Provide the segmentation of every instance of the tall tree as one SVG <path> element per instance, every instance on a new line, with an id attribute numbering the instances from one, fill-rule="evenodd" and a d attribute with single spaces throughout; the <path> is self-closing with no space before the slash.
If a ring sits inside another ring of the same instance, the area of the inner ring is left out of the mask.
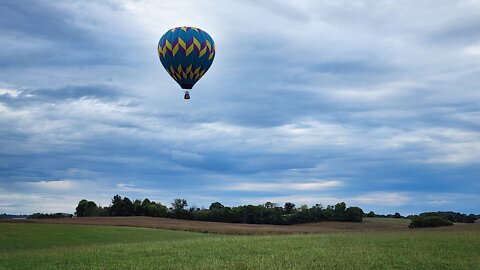
<path id="1" fill-rule="evenodd" d="M 122 198 L 121 196 L 117 194 L 112 199 L 112 204 L 110 209 L 112 217 L 113 216 L 121 216 L 123 213 Z"/>
<path id="2" fill-rule="evenodd" d="M 290 202 L 286 202 L 284 206 L 284 212 L 287 214 L 292 214 L 295 209 L 295 204 L 294 204 Z"/>
<path id="3" fill-rule="evenodd" d="M 85 199 L 81 199 L 83 200 L 80 200 L 77 207 L 76 206 L 76 210 L 75 214 L 79 217 L 81 217 L 85 216 L 85 212 L 87 208 L 87 203 L 89 202 Z"/>
<path id="4" fill-rule="evenodd" d="M 187 201 L 184 199 L 180 199 L 178 198 L 173 200 L 175 201 L 171 204 L 174 210 L 184 210 L 188 205 Z"/>

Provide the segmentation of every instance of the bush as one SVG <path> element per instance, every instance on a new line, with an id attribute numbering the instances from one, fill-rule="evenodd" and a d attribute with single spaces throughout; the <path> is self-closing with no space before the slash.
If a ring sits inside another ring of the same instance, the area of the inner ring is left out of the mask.
<path id="1" fill-rule="evenodd" d="M 352 222 L 362 222 L 363 220 L 363 216 L 364 214 L 362 209 L 358 207 L 350 207 L 345 210 L 345 221 Z"/>
<path id="2" fill-rule="evenodd" d="M 412 221 L 409 226 L 409 228 L 420 228 L 433 227 L 450 226 L 454 224 L 440 216 L 429 215 L 427 216 L 420 216 L 412 219 Z"/>

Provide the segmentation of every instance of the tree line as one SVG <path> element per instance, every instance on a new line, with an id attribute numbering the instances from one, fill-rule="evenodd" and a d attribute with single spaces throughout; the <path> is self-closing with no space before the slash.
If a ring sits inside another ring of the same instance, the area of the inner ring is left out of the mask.
<path id="1" fill-rule="evenodd" d="M 380 215 L 382 214 L 376 214 L 372 211 L 368 212 L 365 217 L 370 217 L 393 218 L 402 218 L 413 219 L 419 217 L 436 215 L 448 221 L 455 223 L 473 223 L 480 218 L 480 215 L 470 214 L 465 214 L 458 212 L 449 211 L 427 212 L 422 213 L 418 215 L 413 215 L 403 216 L 397 212 L 394 214 Z"/>
<path id="2" fill-rule="evenodd" d="M 479 215 L 471 214 L 468 215 L 457 212 L 450 211 L 444 212 L 446 211 L 440 211 L 436 212 L 426 212 L 419 215 L 420 216 L 430 216 L 434 215 L 442 217 L 444 219 L 454 223 L 473 223 L 480 217 Z M 416 218 L 418 216 L 412 216 L 412 218 Z"/>
<path id="3" fill-rule="evenodd" d="M 281 206 L 275 203 L 267 202 L 261 205 L 247 205 L 231 207 L 225 206 L 219 202 L 215 202 L 210 205 L 208 209 L 192 207 L 188 208 L 188 202 L 184 199 L 176 199 L 172 202 L 170 208 L 158 202 L 152 201 L 147 198 L 140 200 L 136 200 L 132 201 L 128 198 L 115 195 L 110 205 L 105 207 L 98 206 L 95 202 L 83 199 L 79 202 L 75 213 L 77 217 L 98 216 L 144 216 L 161 217 L 190 220 L 221 222 L 257 224 L 269 224 L 282 225 L 321 221 L 362 222 L 364 213 L 362 209 L 358 207 L 347 207 L 345 203 L 341 202 L 334 205 L 328 205 L 325 207 L 320 204 L 317 204 L 311 207 L 304 205 L 297 207 L 294 203 L 288 202 Z"/>
<path id="4" fill-rule="evenodd" d="M 9 214 L 5 213 L 1 213 L 0 215 L 0 219 L 23 219 L 28 217 L 28 215 Z"/>
<path id="5" fill-rule="evenodd" d="M 37 219 L 54 218 L 72 218 L 73 216 L 72 214 L 64 213 L 54 213 L 50 214 L 46 213 L 33 213 L 26 218 L 31 219 Z"/>

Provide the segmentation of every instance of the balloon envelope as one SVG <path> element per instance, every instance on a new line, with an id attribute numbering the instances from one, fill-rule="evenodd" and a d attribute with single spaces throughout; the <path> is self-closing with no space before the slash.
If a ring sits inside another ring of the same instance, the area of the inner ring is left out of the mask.
<path id="1" fill-rule="evenodd" d="M 174 28 L 166 32 L 160 39 L 158 46 L 158 52 L 161 63 L 173 79 L 184 89 L 191 89 L 196 82 L 207 72 L 213 62 L 215 54 L 215 47 L 214 42 L 208 33 L 198 28 L 185 26 Z"/>

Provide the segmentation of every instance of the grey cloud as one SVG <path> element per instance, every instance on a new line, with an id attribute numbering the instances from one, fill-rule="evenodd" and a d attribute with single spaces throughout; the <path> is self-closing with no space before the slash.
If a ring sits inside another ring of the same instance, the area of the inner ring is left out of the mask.
<path id="1" fill-rule="evenodd" d="M 3 1 L 0 5 L 0 32 L 5 38 L 0 41 L 4 52 L 0 54 L 0 67 L 6 68 L 39 66 L 43 68 L 47 66 L 88 65 L 124 64 L 126 57 L 117 57 L 123 52 L 127 51 L 122 43 L 112 47 L 116 42 L 116 33 L 109 33 L 107 29 L 104 36 L 93 31 L 87 21 L 93 19 L 86 14 L 78 14 L 66 3 L 58 3 L 28 0 L 20 2 L 16 1 Z M 101 22 L 93 22 L 98 27 Z"/>
<path id="2" fill-rule="evenodd" d="M 469 44 L 477 42 L 480 42 L 480 11 L 475 14 L 459 17 L 455 17 L 445 23 L 444 27 L 433 32 L 429 36 L 432 41 L 450 45 L 459 44 Z"/>
<path id="3" fill-rule="evenodd" d="M 0 102 L 1 102 L 10 106 L 30 106 L 35 103 L 53 103 L 61 101 L 81 99 L 82 98 L 87 98 L 107 100 L 117 100 L 122 94 L 120 90 L 104 85 L 84 85 L 80 86 L 67 86 L 55 89 L 50 88 L 40 89 L 32 89 L 18 90 L 19 93 L 15 96 L 7 94 L 0 94 Z"/>

